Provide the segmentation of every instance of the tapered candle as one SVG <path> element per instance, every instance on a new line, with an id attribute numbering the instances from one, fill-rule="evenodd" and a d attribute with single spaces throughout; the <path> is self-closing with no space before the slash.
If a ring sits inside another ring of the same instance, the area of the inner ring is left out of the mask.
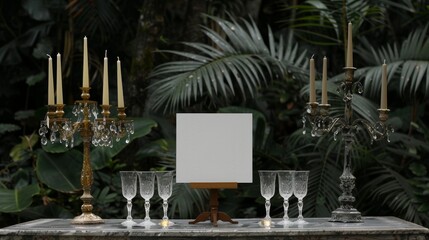
<path id="1" fill-rule="evenodd" d="M 50 55 L 48 55 L 49 59 L 48 57 L 48 105 L 53 105 L 55 104 L 54 99 L 54 85 L 53 74 L 53 70 L 52 59 Z"/>
<path id="2" fill-rule="evenodd" d="M 109 94 L 108 77 L 108 65 L 107 50 L 105 51 L 104 64 L 103 81 L 103 98 L 102 105 L 109 105 Z"/>
<path id="3" fill-rule="evenodd" d="M 385 62 L 385 60 L 382 66 L 382 82 L 381 93 L 381 97 L 380 108 L 383 109 L 387 109 L 387 84 L 388 86 L 387 77 L 387 66 Z"/>
<path id="4" fill-rule="evenodd" d="M 123 90 L 122 82 L 121 69 L 121 63 L 118 56 L 117 65 L 117 86 L 118 104 L 118 108 L 122 108 L 124 107 Z"/>
<path id="5" fill-rule="evenodd" d="M 315 82 L 315 69 L 313 55 L 310 60 L 310 96 L 309 101 L 310 103 L 315 102 L 316 102 Z"/>
<path id="6" fill-rule="evenodd" d="M 349 22 L 348 27 L 348 33 L 347 50 L 347 56 L 346 67 L 353 67 L 353 50 L 352 33 L 352 24 L 353 23 Z"/>
<path id="7" fill-rule="evenodd" d="M 87 38 L 85 35 L 84 40 L 83 57 L 83 87 L 89 87 L 89 80 L 88 63 L 88 53 L 87 42 Z"/>
<path id="8" fill-rule="evenodd" d="M 323 64 L 322 81 L 322 98 L 321 103 L 324 104 L 328 104 L 327 87 L 327 60 L 326 55 L 323 59 Z"/>
<path id="9" fill-rule="evenodd" d="M 57 62 L 56 87 L 56 103 L 59 104 L 63 104 L 63 94 L 62 81 L 62 77 L 61 60 L 61 56 L 59 52 L 57 55 Z"/>

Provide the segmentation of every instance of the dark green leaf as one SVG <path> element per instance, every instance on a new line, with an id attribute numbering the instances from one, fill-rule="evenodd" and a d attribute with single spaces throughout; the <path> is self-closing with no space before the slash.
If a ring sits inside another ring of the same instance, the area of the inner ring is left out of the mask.
<path id="1" fill-rule="evenodd" d="M 50 203 L 47 205 L 41 205 L 27 208 L 19 214 L 21 216 L 25 218 L 33 219 L 48 218 L 71 218 L 73 217 L 72 213 L 63 207 L 58 205 L 54 203 Z"/>
<path id="2" fill-rule="evenodd" d="M 0 123 L 0 135 L 5 133 L 10 132 L 16 131 L 22 129 L 19 126 L 14 124 Z"/>
<path id="3" fill-rule="evenodd" d="M 50 13 L 48 8 L 47 8 L 44 0 L 23 0 L 22 3 L 23 8 L 24 8 L 33 19 L 40 21 L 45 21 L 50 19 Z"/>
<path id="4" fill-rule="evenodd" d="M 5 212 L 9 213 L 14 212 L 19 212 L 29 207 L 32 203 L 32 197 L 37 194 L 38 194 L 40 190 L 38 184 L 32 184 L 34 185 L 29 185 L 20 189 L 16 189 L 12 190 L 0 188 L 0 212 Z"/>
<path id="5" fill-rule="evenodd" d="M 71 150 L 65 153 L 57 154 L 48 153 L 44 151 L 40 150 L 37 155 L 37 159 L 36 168 L 37 174 L 40 180 L 51 188 L 61 192 L 72 192 L 77 191 L 81 189 L 80 178 L 82 167 L 83 157 L 82 153 L 76 150 Z"/>
<path id="6" fill-rule="evenodd" d="M 46 78 L 46 74 L 45 72 L 41 72 L 35 75 L 30 75 L 32 76 L 27 77 L 26 81 L 27 85 L 32 86 L 41 81 L 45 79 Z"/>
<path id="7" fill-rule="evenodd" d="M 24 120 L 34 116 L 35 115 L 35 111 L 33 110 L 21 110 L 23 111 L 19 111 L 15 112 L 15 117 L 14 115 L 15 120 Z"/>
<path id="8" fill-rule="evenodd" d="M 19 161 L 26 160 L 30 158 L 32 153 L 31 152 L 33 147 L 38 141 L 38 135 L 34 134 L 30 135 L 21 137 L 21 143 L 14 146 L 11 150 L 9 156 L 15 161 Z"/>
<path id="9" fill-rule="evenodd" d="M 414 162 L 410 164 L 409 168 L 412 172 L 415 175 L 421 177 L 425 176 L 427 173 L 427 171 L 426 166 L 420 163 L 419 163 Z"/>

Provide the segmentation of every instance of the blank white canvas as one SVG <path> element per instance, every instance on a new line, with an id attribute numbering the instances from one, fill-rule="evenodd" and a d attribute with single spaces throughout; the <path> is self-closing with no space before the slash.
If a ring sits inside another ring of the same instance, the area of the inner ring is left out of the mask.
<path id="1" fill-rule="evenodd" d="M 235 182 L 248 183 L 252 182 L 252 114 L 225 114 L 217 113 L 209 114 L 201 113 L 193 114 L 185 113 L 183 114 L 177 114 L 176 137 L 176 181 L 180 183 L 201 182 Z"/>

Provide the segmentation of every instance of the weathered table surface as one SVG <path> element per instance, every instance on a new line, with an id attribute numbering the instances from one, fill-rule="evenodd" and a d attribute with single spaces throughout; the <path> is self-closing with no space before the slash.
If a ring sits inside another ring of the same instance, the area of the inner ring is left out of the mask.
<path id="1" fill-rule="evenodd" d="M 122 219 L 106 219 L 104 224 L 92 225 L 70 225 L 70 219 L 40 219 L 15 225 L 0 229 L 0 240 L 37 239 L 118 239 L 193 239 L 197 238 L 202 239 L 323 239 L 429 239 L 429 229 L 394 217 L 363 217 L 364 223 L 339 223 L 329 222 L 329 218 L 306 218 L 307 224 L 293 224 L 286 226 L 275 225 L 269 228 L 261 227 L 258 223 L 259 219 L 235 219 L 240 223 L 232 224 L 220 222 L 218 227 L 213 227 L 209 221 L 196 224 L 188 224 L 188 220 L 180 219 L 174 219 L 175 225 L 165 229 L 157 225 L 150 228 L 139 227 L 127 228 L 121 225 Z M 139 218 L 135 222 L 142 222 Z M 272 219 L 276 222 L 281 219 Z M 159 219 L 153 221 L 159 223 Z"/>

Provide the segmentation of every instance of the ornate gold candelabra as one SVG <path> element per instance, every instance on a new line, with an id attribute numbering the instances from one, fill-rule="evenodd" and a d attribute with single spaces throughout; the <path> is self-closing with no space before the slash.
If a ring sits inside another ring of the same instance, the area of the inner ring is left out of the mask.
<path id="1" fill-rule="evenodd" d="M 52 105 L 48 105 L 48 111 L 45 119 L 41 121 L 39 132 L 42 144 L 45 145 L 49 142 L 47 135 L 49 132 L 49 139 L 51 143 L 59 142 L 70 148 L 74 147 L 74 137 L 75 133 L 80 134 L 83 142 L 83 165 L 81 175 L 81 182 L 83 193 L 80 198 L 83 202 L 81 209 L 83 213 L 72 220 L 72 224 L 92 224 L 103 223 L 103 220 L 98 216 L 92 213 L 93 207 L 91 203 L 93 198 L 91 194 L 91 187 L 93 182 L 93 178 L 90 160 L 90 145 L 106 147 L 113 147 L 113 140 L 119 141 L 122 138 L 126 137 L 125 143 L 130 143 L 130 135 L 134 133 L 134 125 L 132 120 L 126 120 L 125 107 L 118 108 L 118 119 L 110 118 L 110 105 L 101 105 L 102 111 L 102 117 L 98 119 L 98 113 L 97 102 L 90 100 L 90 87 L 82 87 L 81 100 L 76 100 L 72 112 L 76 119 L 75 121 L 63 117 L 64 113 L 63 109 L 65 105 L 61 104 Z"/>
<path id="2" fill-rule="evenodd" d="M 345 104 L 344 116 L 334 118 L 329 115 L 330 104 L 320 104 L 316 102 L 311 102 L 307 103 L 307 108 L 302 120 L 304 125 L 303 135 L 306 133 L 306 122 L 310 123 L 311 131 L 311 136 L 318 137 L 333 132 L 335 141 L 338 134 L 342 134 L 342 138 L 344 142 L 344 161 L 343 172 L 340 178 L 340 186 L 342 193 L 338 199 L 341 203 L 340 207 L 333 211 L 331 217 L 331 221 L 338 222 L 362 222 L 361 213 L 352 206 L 355 201 L 355 197 L 352 194 L 355 184 L 355 178 L 352 173 L 351 164 L 351 150 L 353 147 L 355 133 L 361 129 L 365 129 L 371 137 L 371 142 L 374 140 L 378 141 L 386 138 L 390 143 L 389 134 L 393 132 L 393 128 L 386 123 L 388 116 L 389 109 L 378 109 L 379 113 L 379 121 L 372 123 L 364 119 L 353 119 L 352 99 L 355 92 L 360 94 L 364 91 L 362 85 L 359 81 L 354 81 L 353 75 L 356 68 L 352 67 L 345 67 L 345 76 L 344 80 L 338 87 L 337 91 L 343 95 L 343 100 Z"/>

